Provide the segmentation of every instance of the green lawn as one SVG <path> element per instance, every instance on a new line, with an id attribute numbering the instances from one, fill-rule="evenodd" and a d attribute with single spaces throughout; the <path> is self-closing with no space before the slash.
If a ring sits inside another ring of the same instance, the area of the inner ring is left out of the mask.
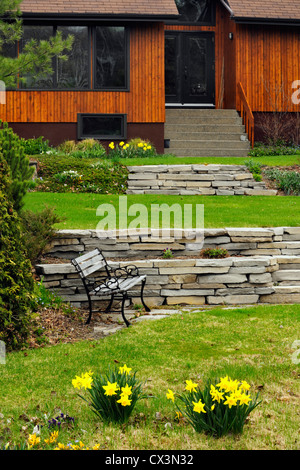
<path id="1" fill-rule="evenodd" d="M 238 227 L 254 227 L 299 226 L 300 222 L 300 209 L 299 196 L 287 196 L 283 197 L 275 196 L 205 196 L 127 195 L 127 207 L 137 203 L 145 205 L 150 219 L 152 204 L 181 204 L 192 204 L 194 216 L 196 204 L 204 204 L 204 212 L 205 228 Z M 57 214 L 66 218 L 64 222 L 58 225 L 57 228 L 74 229 L 95 229 L 101 218 L 96 216 L 96 208 L 102 204 L 111 204 L 115 206 L 118 224 L 119 212 L 119 196 L 115 195 L 82 194 L 66 193 L 42 193 L 34 192 L 26 195 L 25 200 L 25 208 L 36 212 L 42 210 L 45 205 L 56 207 Z M 120 215 L 124 218 L 124 212 Z"/>
<path id="2" fill-rule="evenodd" d="M 24 441 L 32 431 L 35 424 L 42 425 L 41 439 L 48 437 L 47 420 L 62 412 L 76 418 L 76 428 L 62 431 L 59 437 L 60 441 L 65 443 L 81 440 L 87 445 L 100 444 L 102 449 L 199 449 L 252 450 L 299 449 L 299 414 L 297 410 L 299 402 L 299 367 L 293 359 L 293 344 L 299 337 L 300 306 L 257 306 L 249 308 L 224 309 L 220 308 L 199 309 L 191 313 L 176 314 L 161 320 L 140 322 L 113 335 L 97 341 L 84 341 L 6 354 L 6 365 L 0 364 L 0 434 L 3 443 Z M 207 378 L 226 376 L 240 380 L 246 380 L 251 386 L 252 395 L 260 392 L 261 405 L 253 411 L 241 437 L 226 436 L 219 439 L 195 433 L 185 421 L 175 422 L 175 406 L 165 397 L 168 387 L 175 392 L 183 392 L 186 380 L 197 382 L 202 388 Z M 147 380 L 144 391 L 153 397 L 139 402 L 127 428 L 110 425 L 102 425 L 86 403 L 77 394 L 71 383 L 74 377 L 90 370 L 103 373 L 116 361 L 138 371 L 138 378 L 143 381 Z"/>
<path id="3" fill-rule="evenodd" d="M 221 164 L 240 165 L 244 165 L 247 160 L 252 160 L 263 165 L 274 166 L 281 166 L 300 165 L 300 155 L 267 156 L 265 157 L 197 157 L 177 157 L 173 155 L 165 154 L 167 155 L 158 155 L 157 157 L 147 158 L 139 158 L 121 159 L 122 163 L 128 166 L 143 165 L 170 164 L 197 164 Z"/>

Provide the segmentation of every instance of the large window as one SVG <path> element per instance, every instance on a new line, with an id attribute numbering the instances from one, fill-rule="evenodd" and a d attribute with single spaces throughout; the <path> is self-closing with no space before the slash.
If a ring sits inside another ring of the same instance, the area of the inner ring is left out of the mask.
<path id="1" fill-rule="evenodd" d="M 127 86 L 127 68 L 126 64 L 127 58 L 127 49 L 126 32 L 124 27 L 99 26 L 95 28 L 95 69 L 95 88 L 99 89 L 125 89 Z"/>
<path id="2" fill-rule="evenodd" d="M 178 11 L 181 16 L 179 19 L 179 22 L 189 23 L 212 24 L 214 20 L 214 13 L 213 2 L 210 0 L 175 0 Z"/>
<path id="3" fill-rule="evenodd" d="M 42 40 L 48 40 L 59 31 L 65 40 L 70 34 L 74 38 L 71 50 L 64 52 L 67 60 L 56 58 L 52 62 L 53 73 L 47 76 L 39 74 L 24 75 L 25 81 L 20 83 L 19 88 L 25 89 L 50 90 L 56 89 L 61 90 L 69 89 L 78 90 L 129 90 L 129 42 L 126 28 L 122 26 L 53 26 L 25 25 L 23 37 L 18 47 L 14 46 L 4 47 L 2 53 L 9 57 L 16 56 L 18 49 L 21 53 L 28 41 L 34 40 L 38 42 Z"/>

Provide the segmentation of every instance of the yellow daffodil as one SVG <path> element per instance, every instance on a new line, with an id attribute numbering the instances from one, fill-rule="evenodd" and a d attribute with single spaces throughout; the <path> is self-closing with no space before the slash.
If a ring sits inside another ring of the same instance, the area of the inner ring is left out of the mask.
<path id="1" fill-rule="evenodd" d="M 166 394 L 167 399 L 169 399 L 173 401 L 174 404 L 175 396 L 174 398 L 174 394 L 169 388 L 168 391 Z"/>
<path id="2" fill-rule="evenodd" d="M 72 380 L 72 385 L 73 383 L 74 388 L 76 388 L 80 389 L 81 387 L 81 381 L 80 377 L 76 376 L 75 379 Z"/>
<path id="3" fill-rule="evenodd" d="M 242 381 L 240 385 L 240 388 L 245 391 L 248 391 L 250 389 L 250 385 L 245 381 Z"/>
<path id="4" fill-rule="evenodd" d="M 119 403 L 123 406 L 125 407 L 126 406 L 130 406 L 132 400 L 129 400 L 129 399 L 128 395 L 124 394 L 121 394 L 121 396 L 119 400 L 117 400 L 117 403 Z"/>
<path id="5" fill-rule="evenodd" d="M 226 390 L 228 385 L 228 376 L 221 378 L 219 383 L 216 385 L 222 390 Z"/>
<path id="6" fill-rule="evenodd" d="M 232 393 L 232 395 L 236 400 L 240 400 L 240 399 L 242 395 L 242 394 L 241 390 L 237 389 L 238 390 L 234 390 Z"/>
<path id="7" fill-rule="evenodd" d="M 229 380 L 227 384 L 227 390 L 225 391 L 229 392 L 233 392 L 237 390 L 238 386 L 238 381 L 236 380 Z"/>
<path id="8" fill-rule="evenodd" d="M 186 380 L 186 384 L 187 384 L 185 388 L 188 391 L 193 392 L 191 391 L 196 391 L 196 387 L 199 385 L 196 383 L 194 383 L 190 380 Z"/>
<path id="9" fill-rule="evenodd" d="M 143 147 L 144 145 L 144 143 L 143 142 L 139 142 L 138 145 L 138 147 Z"/>
<path id="10" fill-rule="evenodd" d="M 86 389 L 90 389 L 92 388 L 92 384 L 93 380 L 91 376 L 87 376 L 82 379 L 82 388 Z"/>
<path id="11" fill-rule="evenodd" d="M 123 141 L 118 144 L 122 147 L 123 145 L 124 147 L 124 142 Z"/>
<path id="12" fill-rule="evenodd" d="M 119 388 L 116 382 L 115 383 L 111 383 L 108 381 L 106 386 L 103 386 L 103 388 L 105 391 L 105 395 L 107 396 L 111 396 L 116 395 L 116 391 L 120 389 Z"/>
<path id="13" fill-rule="evenodd" d="M 82 377 L 76 376 L 72 381 L 72 383 L 75 389 L 76 388 L 80 389 L 82 388 L 87 389 L 87 388 L 91 389 L 92 387 L 93 378 L 92 377 L 93 372 L 89 371 L 89 372 L 84 373 L 80 376 Z"/>
<path id="14" fill-rule="evenodd" d="M 192 401 L 194 402 L 192 402 L 194 406 L 193 411 L 197 412 L 198 413 L 206 413 L 206 411 L 204 409 L 205 404 L 203 403 L 202 403 L 201 399 L 197 402 Z"/>
<path id="15" fill-rule="evenodd" d="M 125 363 L 124 366 L 119 368 L 119 373 L 121 374 L 126 373 L 124 374 L 128 375 L 132 369 L 127 367 Z"/>
<path id="16" fill-rule="evenodd" d="M 237 404 L 237 399 L 232 395 L 228 395 L 230 396 L 226 396 L 226 401 L 223 402 L 225 403 L 223 404 L 228 405 L 229 408 L 233 407 L 231 406 L 236 406 Z"/>
<path id="17" fill-rule="evenodd" d="M 213 395 L 212 394 L 213 401 L 217 401 L 219 404 L 221 400 L 224 400 L 223 393 L 218 391 L 217 389 Z"/>
<path id="18" fill-rule="evenodd" d="M 132 394 L 132 386 L 129 387 L 126 383 L 126 386 L 121 388 L 122 394 L 127 395 L 128 395 L 128 396 Z"/>
<path id="19" fill-rule="evenodd" d="M 113 149 L 115 148 L 114 142 L 111 142 L 109 145 L 110 148 Z"/>
<path id="20" fill-rule="evenodd" d="M 213 411 L 215 409 L 215 405 L 214 403 L 211 407 L 211 411 Z"/>
<path id="21" fill-rule="evenodd" d="M 249 402 L 251 401 L 251 397 L 250 396 L 246 394 L 242 394 L 239 399 L 239 404 L 241 405 L 246 404 L 248 407 Z"/>

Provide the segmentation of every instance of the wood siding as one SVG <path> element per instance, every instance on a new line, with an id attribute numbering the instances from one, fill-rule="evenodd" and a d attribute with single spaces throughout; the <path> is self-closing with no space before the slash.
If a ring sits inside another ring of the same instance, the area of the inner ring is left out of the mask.
<path id="1" fill-rule="evenodd" d="M 132 27 L 130 33 L 130 91 L 124 91 L 10 91 L 6 92 L 6 105 L 0 105 L 0 119 L 9 122 L 50 122 L 73 123 L 77 122 L 77 113 L 126 113 L 128 123 L 155 123 L 164 122 L 165 118 L 164 60 L 164 23 L 158 23 Z"/>
<path id="2" fill-rule="evenodd" d="M 299 111 L 299 105 L 292 104 L 292 94 L 296 91 L 292 87 L 293 82 L 300 79 L 300 31 L 298 27 L 271 26 L 253 26 L 237 25 L 236 34 L 236 80 L 242 84 L 253 112 L 258 112 L 285 111 L 294 112 Z"/>

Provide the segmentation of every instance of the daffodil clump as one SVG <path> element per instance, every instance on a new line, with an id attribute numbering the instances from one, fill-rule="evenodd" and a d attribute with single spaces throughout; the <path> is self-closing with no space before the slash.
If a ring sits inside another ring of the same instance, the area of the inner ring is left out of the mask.
<path id="1" fill-rule="evenodd" d="M 213 381 L 209 380 L 202 391 L 197 383 L 187 379 L 184 393 L 180 394 L 175 394 L 169 388 L 165 396 L 174 403 L 176 398 L 183 403 L 183 408 L 176 404 L 178 410 L 177 414 L 184 416 L 197 432 L 205 432 L 219 437 L 230 432 L 236 434 L 242 433 L 246 419 L 251 412 L 260 402 L 258 402 L 258 394 L 253 398 L 250 393 L 250 385 L 245 381 L 233 380 L 227 376 Z"/>
<path id="2" fill-rule="evenodd" d="M 89 395 L 89 399 L 82 398 L 89 403 L 94 413 L 105 422 L 126 423 L 128 420 L 138 400 L 146 397 L 142 391 L 142 383 L 136 379 L 136 373 L 131 373 L 132 369 L 128 367 L 125 363 L 123 367 L 118 367 L 110 368 L 106 375 L 93 375 L 92 371 L 84 373 L 80 376 L 76 376 L 71 382 L 75 388 L 88 390 Z"/>
<path id="3" fill-rule="evenodd" d="M 145 140 L 137 139 L 133 139 L 127 143 L 123 141 L 118 143 L 112 142 L 108 145 L 109 149 L 109 157 L 114 158 L 128 158 L 151 157 L 156 155 L 156 151 L 153 145 Z"/>

